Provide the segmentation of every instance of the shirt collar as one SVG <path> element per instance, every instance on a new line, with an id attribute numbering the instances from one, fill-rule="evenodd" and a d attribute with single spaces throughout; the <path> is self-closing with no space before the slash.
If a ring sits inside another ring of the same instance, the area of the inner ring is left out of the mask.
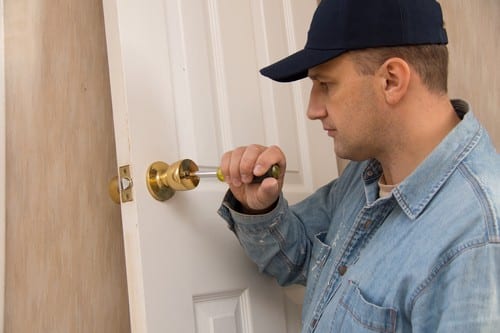
<path id="1" fill-rule="evenodd" d="M 413 221 L 419 216 L 453 172 L 463 160 L 477 144 L 483 132 L 482 128 L 478 121 L 470 110 L 468 104 L 462 100 L 452 100 L 451 102 L 457 114 L 462 120 L 415 170 L 393 190 L 393 196 L 407 216 Z M 380 165 L 377 161 L 373 160 L 368 165 L 363 174 L 367 199 L 374 196 L 373 190 L 368 190 L 367 186 L 379 178 L 382 172 Z"/>

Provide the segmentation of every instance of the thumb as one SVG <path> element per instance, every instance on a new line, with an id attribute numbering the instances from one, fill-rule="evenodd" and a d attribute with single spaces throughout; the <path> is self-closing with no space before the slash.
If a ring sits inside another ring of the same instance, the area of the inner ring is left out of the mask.
<path id="1" fill-rule="evenodd" d="M 257 199 L 262 207 L 263 208 L 267 208 L 274 204 L 278 198 L 280 194 L 280 189 L 278 180 L 269 176 L 268 178 L 264 179 L 260 185 L 258 189 L 257 195 Z"/>

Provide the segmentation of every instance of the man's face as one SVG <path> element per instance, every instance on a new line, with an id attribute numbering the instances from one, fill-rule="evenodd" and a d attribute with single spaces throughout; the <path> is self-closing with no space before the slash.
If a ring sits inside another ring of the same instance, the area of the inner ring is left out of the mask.
<path id="1" fill-rule="evenodd" d="M 349 54 L 344 54 L 330 61 L 310 69 L 308 74 L 313 82 L 307 114 L 310 119 L 317 119 L 321 121 L 328 135 L 334 139 L 335 152 L 339 157 L 352 160 L 364 160 L 376 157 L 381 147 L 381 138 L 388 129 L 388 123 L 384 119 L 384 113 L 382 107 L 383 96 L 378 92 L 377 85 L 381 82 L 372 75 L 363 75 L 357 72 L 355 65 Z"/>

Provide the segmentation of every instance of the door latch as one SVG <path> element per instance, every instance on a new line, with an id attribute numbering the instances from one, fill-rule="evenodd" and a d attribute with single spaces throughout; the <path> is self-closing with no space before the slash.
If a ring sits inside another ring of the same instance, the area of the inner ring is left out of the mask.
<path id="1" fill-rule="evenodd" d="M 119 175 L 112 178 L 109 184 L 109 194 L 111 198 L 115 203 L 119 204 L 122 202 L 128 202 L 133 201 L 133 193 L 132 191 L 133 187 L 133 183 L 130 171 L 130 165 L 126 165 L 119 167 Z"/>

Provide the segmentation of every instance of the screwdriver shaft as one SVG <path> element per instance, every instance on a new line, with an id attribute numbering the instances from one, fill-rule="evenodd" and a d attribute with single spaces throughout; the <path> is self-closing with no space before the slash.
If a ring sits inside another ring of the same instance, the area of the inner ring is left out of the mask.
<path id="1" fill-rule="evenodd" d="M 208 178 L 217 177 L 217 171 L 197 171 L 193 173 L 195 174 L 194 175 L 199 177 L 202 178 Z"/>
<path id="2" fill-rule="evenodd" d="M 197 172 L 192 173 L 192 176 L 196 176 L 200 178 L 210 178 L 215 177 L 220 181 L 224 181 L 224 177 L 220 168 L 218 168 L 214 171 L 210 170 L 195 171 Z M 251 183 L 261 183 L 265 178 L 272 177 L 278 179 L 281 173 L 280 169 L 278 165 L 273 165 L 264 175 L 260 176 L 254 176 L 253 179 Z"/>

